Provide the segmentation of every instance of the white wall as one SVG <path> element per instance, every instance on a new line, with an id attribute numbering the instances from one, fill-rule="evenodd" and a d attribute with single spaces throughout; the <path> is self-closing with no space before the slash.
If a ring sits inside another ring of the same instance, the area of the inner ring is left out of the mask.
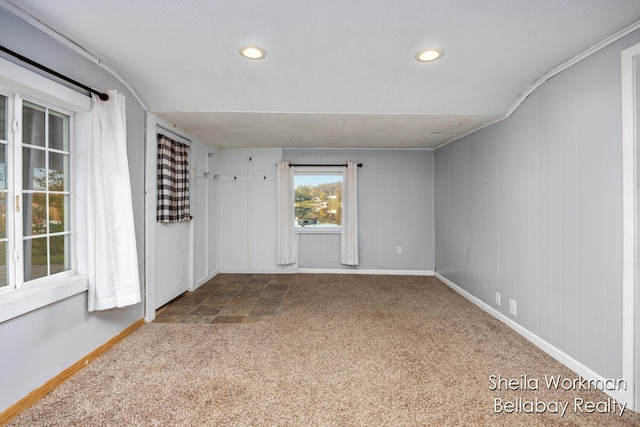
<path id="1" fill-rule="evenodd" d="M 218 242 L 219 224 L 218 220 L 219 174 L 218 160 L 219 156 L 219 150 L 197 142 L 191 149 L 192 171 L 191 204 L 193 219 L 192 245 L 193 289 L 199 286 L 218 273 Z"/>
<path id="2" fill-rule="evenodd" d="M 295 163 L 343 164 L 348 161 L 362 162 L 364 167 L 358 169 L 359 256 L 360 260 L 359 270 L 408 270 L 424 272 L 434 271 L 433 190 L 433 152 L 428 150 L 306 150 L 284 149 L 283 159 Z M 317 235 L 301 234 L 298 241 L 298 267 L 331 269 L 348 268 L 340 263 L 340 235 Z M 402 254 L 397 254 L 397 246 L 402 246 Z"/>
<path id="3" fill-rule="evenodd" d="M 122 309 L 88 314 L 86 293 L 82 293 L 48 306 L 0 324 L 0 341 L 2 349 L 0 353 L 0 364 L 3 368 L 0 383 L 0 411 L 4 410 L 144 316 L 141 304 Z M 128 150 L 139 265 L 144 266 L 144 167 L 144 152 L 145 112 L 123 85 L 97 66 L 82 58 L 0 8 L 0 44 L 86 84 L 93 87 L 118 90 L 126 96 Z M 144 284 L 143 270 L 141 266 L 141 284 Z"/>
<path id="4" fill-rule="evenodd" d="M 551 79 L 532 94 L 510 118 L 438 150 L 435 154 L 435 198 L 436 271 L 589 369 L 606 378 L 622 378 L 622 213 L 621 50 L 640 41 L 640 33 L 636 32 L 586 59 Z M 509 299 L 517 300 L 517 317 L 509 314 Z M 502 294 L 502 306 L 495 305 L 495 291 Z"/>
<path id="5" fill-rule="evenodd" d="M 433 152 L 426 150 L 301 150 L 276 148 L 272 149 L 221 149 L 220 154 L 220 215 L 221 221 L 220 272 L 264 272 L 291 271 L 292 266 L 283 267 L 276 264 L 276 163 L 282 159 L 300 163 L 342 163 L 353 160 L 365 163 L 358 173 L 359 196 L 360 270 L 392 270 L 426 272 L 434 270 L 433 203 Z M 340 262 L 340 235 L 303 235 L 298 240 L 298 268 L 315 268 L 330 269 L 345 268 Z M 401 256 L 396 253 L 397 245 L 404 247 Z"/>
<path id="6" fill-rule="evenodd" d="M 221 223 L 220 272 L 275 272 L 282 271 L 283 267 L 276 265 L 276 221 L 277 217 L 276 204 L 276 163 L 282 160 L 282 148 L 256 148 L 252 149 L 220 149 L 220 219 Z"/>

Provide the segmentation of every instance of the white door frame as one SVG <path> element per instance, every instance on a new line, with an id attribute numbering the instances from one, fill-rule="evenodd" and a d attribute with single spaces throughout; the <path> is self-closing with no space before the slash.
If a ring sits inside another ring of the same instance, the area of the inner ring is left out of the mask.
<path id="1" fill-rule="evenodd" d="M 626 398 L 630 409 L 636 410 L 640 409 L 640 400 L 637 392 L 640 387 L 640 350 L 638 346 L 640 342 L 640 318 L 637 314 L 637 309 L 640 305 L 638 299 L 638 256 L 640 252 L 637 235 L 640 222 L 638 207 L 638 192 L 639 186 L 637 170 L 638 165 L 637 116 L 637 102 L 636 95 L 638 89 L 635 62 L 636 57 L 640 58 L 640 43 L 622 51 L 622 125 L 623 137 L 622 156 L 623 188 L 623 305 L 622 309 L 623 321 L 622 375 L 627 384 Z"/>

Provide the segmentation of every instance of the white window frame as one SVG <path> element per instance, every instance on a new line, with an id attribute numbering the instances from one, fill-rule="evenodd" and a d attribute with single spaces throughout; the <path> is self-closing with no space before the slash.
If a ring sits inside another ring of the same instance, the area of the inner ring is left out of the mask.
<path id="1" fill-rule="evenodd" d="M 23 274 L 15 272 L 22 269 L 22 264 L 11 261 L 17 245 L 22 245 L 22 235 L 14 235 L 7 247 L 8 259 L 7 272 L 12 271 L 11 285 L 0 289 L 0 323 L 85 291 L 88 283 L 86 274 L 79 274 L 78 271 L 86 272 L 86 260 L 79 261 L 79 256 L 87 246 L 85 232 L 79 240 L 80 221 L 87 222 L 81 217 L 82 210 L 77 211 L 81 205 L 82 193 L 79 189 L 83 184 L 73 178 L 86 173 L 85 149 L 81 144 L 89 144 L 90 137 L 89 111 L 91 107 L 91 99 L 84 95 L 0 57 L 0 94 L 14 99 L 9 101 L 8 123 L 9 127 L 7 161 L 7 180 L 12 179 L 8 185 L 7 212 L 8 219 L 7 232 L 12 233 L 21 226 L 22 212 L 16 213 L 16 196 L 18 192 L 22 204 L 22 191 L 13 180 L 16 174 L 15 161 L 21 157 L 21 136 L 13 132 L 16 121 L 22 118 L 15 115 L 21 100 L 47 107 L 70 116 L 70 135 L 69 182 L 71 194 L 69 203 L 70 237 L 70 270 L 32 280 L 23 284 L 19 279 Z M 21 124 L 16 129 L 21 130 Z"/>
<path id="2" fill-rule="evenodd" d="M 302 167 L 295 168 L 294 173 L 294 195 L 295 193 L 295 176 L 304 175 L 333 175 L 340 176 L 342 181 L 343 171 L 341 166 L 326 166 Z M 342 226 L 305 227 L 299 226 L 296 220 L 295 225 L 295 230 L 297 234 L 341 234 L 342 230 Z"/>
<path id="3" fill-rule="evenodd" d="M 15 261 L 12 266 L 13 274 L 16 288 L 35 286 L 44 282 L 51 278 L 59 276 L 71 276 L 76 275 L 75 242 L 72 237 L 75 233 L 74 218 L 75 204 L 73 190 L 74 175 L 73 171 L 74 165 L 73 157 L 74 145 L 74 112 L 66 110 L 32 98 L 16 94 L 13 107 L 15 117 L 22 112 L 24 102 L 48 109 L 69 116 L 69 146 L 68 150 L 69 158 L 68 174 L 65 178 L 69 180 L 69 190 L 64 192 L 69 193 L 69 205 L 66 213 L 70 226 L 70 232 L 59 235 L 69 235 L 69 269 L 58 273 L 51 274 L 27 281 L 24 280 L 24 264 L 25 256 L 22 243 L 26 240 L 33 240 L 33 237 L 24 235 L 23 212 L 25 195 L 37 192 L 49 195 L 58 193 L 47 190 L 40 191 L 23 189 L 22 174 L 16 172 L 14 165 L 21 165 L 20 170 L 24 169 L 22 154 L 25 147 L 30 148 L 30 144 L 25 144 L 22 137 L 22 126 L 20 122 L 17 130 L 14 134 L 14 144 L 9 144 L 13 149 L 13 167 L 12 184 L 9 188 L 9 192 L 13 191 L 12 201 L 14 205 L 12 210 L 14 214 L 10 216 L 15 222 L 15 227 L 11 229 L 14 233 L 12 253 Z M 48 153 L 62 153 L 64 151 L 42 147 L 45 154 L 45 164 L 48 164 Z M 50 239 L 52 233 L 48 232 L 37 238 L 45 238 Z M 49 271 L 51 255 L 47 252 L 47 268 Z M 15 203 L 20 203 L 19 212 Z M 49 223 L 48 214 L 47 215 L 47 223 Z M 45 114 L 45 121 L 48 120 Z"/>

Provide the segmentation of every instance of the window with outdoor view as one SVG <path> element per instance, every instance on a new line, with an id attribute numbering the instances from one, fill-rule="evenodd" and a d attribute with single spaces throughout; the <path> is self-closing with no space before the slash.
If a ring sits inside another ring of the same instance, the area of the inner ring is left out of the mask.
<path id="1" fill-rule="evenodd" d="M 68 218 L 70 193 L 69 188 L 69 116 L 42 106 L 25 102 L 22 109 L 22 188 L 23 198 L 22 202 L 23 224 L 23 266 L 24 282 L 70 269 L 69 249 L 70 245 L 70 223 Z"/>
<path id="2" fill-rule="evenodd" d="M 14 289 L 29 281 L 69 270 L 71 266 L 70 248 L 71 244 L 70 206 L 70 115 L 37 103 L 24 100 L 19 96 L 0 95 L 0 289 Z"/>
<path id="3" fill-rule="evenodd" d="M 0 94 L 0 288 L 8 286 L 7 263 L 7 246 L 8 242 L 7 223 L 7 202 L 8 198 L 7 177 L 7 166 L 8 128 L 8 98 Z"/>
<path id="4" fill-rule="evenodd" d="M 295 194 L 295 205 L 296 227 L 310 228 L 331 227 L 341 227 L 342 203 L 342 173 L 308 174 L 300 174 L 296 173 L 294 180 Z"/>

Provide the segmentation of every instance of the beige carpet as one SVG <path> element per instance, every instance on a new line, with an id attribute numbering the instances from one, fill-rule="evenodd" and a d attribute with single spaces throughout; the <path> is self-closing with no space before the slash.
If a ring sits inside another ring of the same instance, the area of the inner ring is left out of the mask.
<path id="1" fill-rule="evenodd" d="M 608 397 L 600 391 L 571 390 L 549 391 L 544 384 L 544 376 L 559 375 L 573 380 L 577 375 L 433 278 L 417 277 L 312 275 L 294 275 L 279 316 L 249 324 L 147 324 L 11 422 L 12 426 L 252 426 L 302 426 L 325 425 L 337 426 L 510 425 L 640 425 L 640 415 L 626 410 L 621 418 L 618 413 L 575 413 L 574 399 L 606 403 Z M 495 398 L 513 401 L 568 402 L 565 416 L 551 413 L 494 413 Z M 519 379 L 522 374 L 540 381 L 540 390 L 491 390 L 490 375 Z"/>

